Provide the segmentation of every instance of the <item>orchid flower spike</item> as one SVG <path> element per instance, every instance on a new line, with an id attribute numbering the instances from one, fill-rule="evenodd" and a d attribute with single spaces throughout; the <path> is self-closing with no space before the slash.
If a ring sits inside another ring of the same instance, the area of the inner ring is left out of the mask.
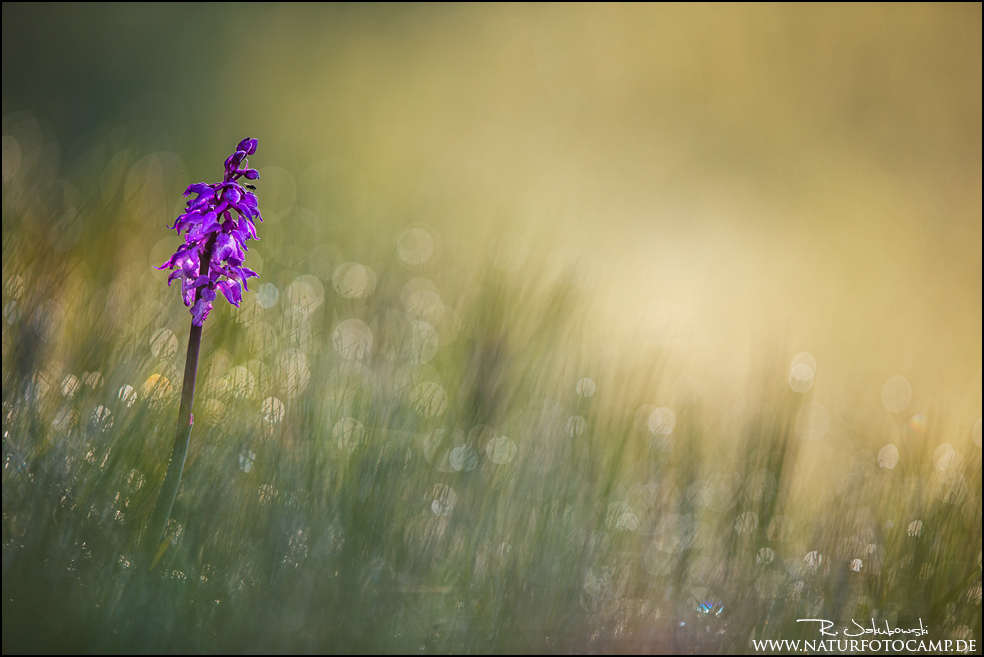
<path id="1" fill-rule="evenodd" d="M 172 228 L 180 235 L 184 232 L 185 240 L 170 259 L 157 269 L 172 269 L 167 285 L 180 279 L 184 304 L 190 307 L 194 326 L 202 326 L 219 291 L 237 308 L 242 300 L 242 289 L 248 289 L 247 280 L 258 275 L 243 265 L 248 240 L 257 238 L 254 220 L 261 218 L 253 185 L 240 183 L 240 179 L 257 180 L 260 173 L 248 167 L 247 157 L 255 153 L 258 141 L 247 137 L 239 143 L 234 153 L 226 159 L 223 181 L 219 183 L 198 183 L 190 185 L 184 193 L 185 197 L 196 196 L 188 200 L 186 211 L 178 217 Z"/>

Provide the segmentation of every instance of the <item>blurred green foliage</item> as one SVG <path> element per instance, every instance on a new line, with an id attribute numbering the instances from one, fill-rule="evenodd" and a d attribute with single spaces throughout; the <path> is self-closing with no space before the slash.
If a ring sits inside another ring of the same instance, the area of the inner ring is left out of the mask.
<path id="1" fill-rule="evenodd" d="M 761 366 L 762 378 L 725 405 L 686 379 L 671 386 L 664 346 L 639 346 L 628 361 L 597 351 L 580 323 L 582 264 L 577 258 L 532 277 L 515 274 L 526 258 L 520 237 L 509 233 L 490 245 L 490 264 L 454 280 L 434 264 L 435 239 L 425 227 L 408 227 L 369 265 L 343 261 L 337 246 L 295 257 L 288 244 L 266 251 L 263 280 L 239 310 L 222 305 L 206 325 L 192 448 L 169 528 L 173 541 L 151 573 L 136 567 L 135 546 L 164 475 L 176 409 L 188 312 L 149 261 L 119 256 L 142 250 L 125 231 L 72 234 L 73 221 L 87 226 L 95 216 L 156 211 L 145 199 L 169 164 L 132 142 L 97 146 L 96 184 L 78 186 L 58 177 L 38 123 L 23 115 L 6 125 L 21 150 L 21 165 L 4 180 L 3 485 L 4 651 L 491 651 L 745 651 L 750 638 L 807 636 L 796 618 L 874 618 L 896 624 L 922 617 L 941 636 L 980 636 L 981 547 L 980 420 L 973 443 L 936 425 L 890 412 L 885 420 L 843 417 L 808 399 L 816 364 L 810 355 Z M 830 441 L 854 456 L 818 473 L 810 449 Z M 871 430 L 892 436 L 894 453 L 865 450 Z M 883 390 L 884 404 L 908 406 L 912 392 Z"/>

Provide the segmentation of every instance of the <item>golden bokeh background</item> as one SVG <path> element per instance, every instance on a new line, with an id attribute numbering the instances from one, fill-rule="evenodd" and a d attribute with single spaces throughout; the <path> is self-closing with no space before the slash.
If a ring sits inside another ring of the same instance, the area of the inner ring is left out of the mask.
<path id="1" fill-rule="evenodd" d="M 981 50 L 979 6 L 816 7 L 645 6 L 248 7 L 240 9 L 143 7 L 11 8 L 4 48 L 4 114 L 26 109 L 55 126 L 66 167 L 97 128 L 128 120 L 153 120 L 188 168 L 189 180 L 209 179 L 217 157 L 244 133 L 260 138 L 262 164 L 285 168 L 297 182 L 317 162 L 334 162 L 342 197 L 317 210 L 315 238 L 365 250 L 401 225 L 419 222 L 433 227 L 461 262 L 484 260 L 486 243 L 504 229 L 526 238 L 534 264 L 559 247 L 572 247 L 597 262 L 597 290 L 590 312 L 601 340 L 620 342 L 627 332 L 671 329 L 674 342 L 732 376 L 774 338 L 818 356 L 829 381 L 860 379 L 871 386 L 900 371 L 944 394 L 960 394 L 981 377 Z M 295 205 L 313 205 L 301 187 Z"/>

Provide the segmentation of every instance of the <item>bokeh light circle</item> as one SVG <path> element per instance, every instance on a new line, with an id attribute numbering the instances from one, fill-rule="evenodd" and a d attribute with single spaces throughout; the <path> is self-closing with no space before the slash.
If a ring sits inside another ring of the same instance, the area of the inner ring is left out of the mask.
<path id="1" fill-rule="evenodd" d="M 893 444 L 887 444 L 880 449 L 877 456 L 879 468 L 893 469 L 898 464 L 900 457 L 899 449 Z"/>
<path id="2" fill-rule="evenodd" d="M 373 335 L 369 327 L 361 319 L 353 318 L 340 322 L 333 332 L 331 338 L 332 347 L 339 355 L 348 360 L 361 360 L 366 358 L 371 354 L 373 345 Z"/>
<path id="3" fill-rule="evenodd" d="M 590 378 L 585 377 L 577 381 L 575 387 L 575 391 L 578 396 L 585 397 L 590 397 L 594 395 L 596 391 L 596 383 Z"/>
<path id="4" fill-rule="evenodd" d="M 900 375 L 897 375 L 890 378 L 884 385 L 882 391 L 882 402 L 886 409 L 894 413 L 900 413 L 908 407 L 911 401 L 912 395 L 912 389 L 910 384 L 906 378 Z"/>
<path id="5" fill-rule="evenodd" d="M 413 266 L 422 264 L 428 260 L 434 251 L 434 239 L 425 229 L 415 227 L 403 231 L 397 238 L 396 248 L 398 257 L 404 264 Z"/>

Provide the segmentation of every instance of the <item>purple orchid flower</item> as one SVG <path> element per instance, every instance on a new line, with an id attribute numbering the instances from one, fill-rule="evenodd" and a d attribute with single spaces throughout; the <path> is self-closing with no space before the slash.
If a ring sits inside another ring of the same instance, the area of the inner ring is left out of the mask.
<path id="1" fill-rule="evenodd" d="M 172 227 L 186 237 L 172 257 L 158 269 L 171 269 L 167 285 L 180 278 L 183 302 L 191 309 L 192 318 L 175 441 L 167 471 L 149 521 L 145 542 L 145 556 L 150 569 L 155 565 L 167 543 L 161 541 L 179 487 L 194 420 L 192 410 L 203 326 L 219 290 L 234 306 L 239 306 L 247 280 L 258 275 L 243 265 L 247 239 L 257 239 L 254 221 L 261 218 L 253 185 L 240 183 L 240 179 L 255 180 L 259 178 L 258 171 L 248 168 L 247 156 L 255 153 L 258 140 L 247 138 L 239 143 L 236 150 L 225 162 L 225 172 L 222 182 L 213 184 L 197 183 L 186 188 L 185 197 L 196 196 L 187 202 L 186 211 L 179 216 Z"/>
<path id="2" fill-rule="evenodd" d="M 221 183 L 198 183 L 190 185 L 184 193 L 184 197 L 197 196 L 188 200 L 186 211 L 178 217 L 172 228 L 185 235 L 185 241 L 170 259 L 157 269 L 171 269 L 168 285 L 180 278 L 183 302 L 190 307 L 193 326 L 203 326 L 219 290 L 235 307 L 240 305 L 243 289 L 248 290 L 247 280 L 258 275 L 243 265 L 248 240 L 257 238 L 254 219 L 262 219 L 252 185 L 239 183 L 240 179 L 255 180 L 259 178 L 258 171 L 248 168 L 247 156 L 254 154 L 258 143 L 256 139 L 246 138 L 239 143 L 236 150 L 225 162 L 225 174 Z"/>

